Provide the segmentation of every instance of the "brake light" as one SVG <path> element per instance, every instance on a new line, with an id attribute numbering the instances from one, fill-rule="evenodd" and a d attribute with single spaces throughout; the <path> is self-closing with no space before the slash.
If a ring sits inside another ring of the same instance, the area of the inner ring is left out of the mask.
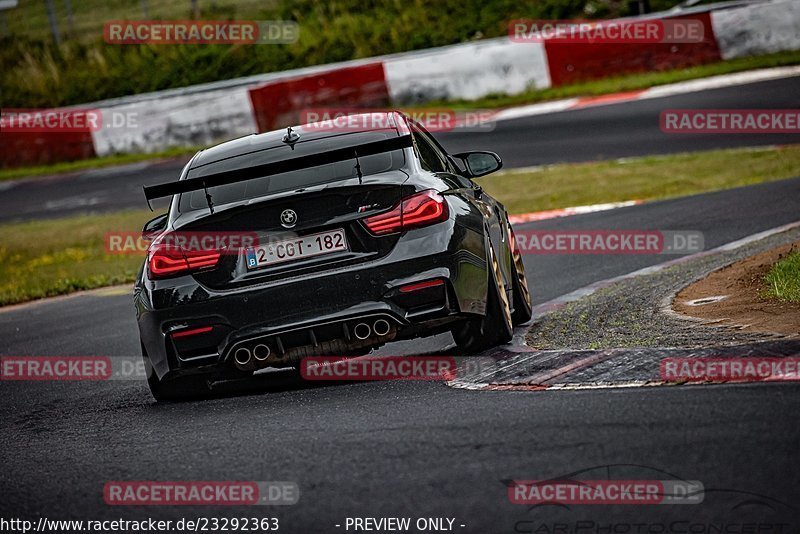
<path id="1" fill-rule="evenodd" d="M 369 217 L 363 221 L 368 230 L 375 235 L 384 235 L 401 231 L 430 225 L 446 220 L 449 215 L 446 201 L 439 193 L 433 190 L 427 190 L 408 197 L 404 199 L 390 211 Z"/>
<path id="2" fill-rule="evenodd" d="M 150 272 L 154 278 L 164 278 L 175 276 L 202 269 L 216 266 L 222 254 L 220 250 L 208 250 L 190 251 L 173 245 L 169 246 L 154 244 L 150 250 L 148 263 Z"/>

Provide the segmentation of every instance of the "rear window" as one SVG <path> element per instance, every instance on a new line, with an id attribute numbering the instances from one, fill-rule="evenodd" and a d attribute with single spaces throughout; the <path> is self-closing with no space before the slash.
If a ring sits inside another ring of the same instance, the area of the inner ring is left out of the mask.
<path id="1" fill-rule="evenodd" d="M 345 180 L 357 177 L 355 166 L 355 159 L 265 177 L 208 189 L 215 206 L 257 198 L 281 192 Z M 359 158 L 362 175 L 367 176 L 400 169 L 405 165 L 405 158 L 402 150 L 395 151 Z M 343 147 L 341 140 L 334 139 L 314 140 L 303 147 L 300 142 L 295 146 L 295 150 L 288 156 L 286 150 L 275 149 L 276 156 L 294 157 Z M 204 190 L 180 194 L 179 211 L 184 212 L 207 208 Z M 349 143 L 354 145 L 379 139 L 374 132 L 366 136 L 354 134 L 348 136 Z M 271 159 L 259 159 L 258 164 L 280 161 L 278 157 Z M 396 136 L 396 134 L 381 135 L 383 138 Z"/>

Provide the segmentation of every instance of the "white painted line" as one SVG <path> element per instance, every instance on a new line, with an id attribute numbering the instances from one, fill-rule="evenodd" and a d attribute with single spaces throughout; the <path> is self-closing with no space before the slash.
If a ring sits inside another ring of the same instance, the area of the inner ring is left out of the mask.
<path id="1" fill-rule="evenodd" d="M 648 267 L 626 274 L 595 282 L 566 294 L 541 304 L 534 306 L 533 313 L 533 320 L 553 310 L 558 309 L 568 303 L 592 294 L 598 290 L 609 286 L 620 281 L 639 276 L 656 273 L 668 267 L 687 262 L 697 258 L 721 252 L 734 250 L 773 235 L 800 227 L 800 220 L 739 239 L 716 248 L 681 257 Z"/>
<path id="2" fill-rule="evenodd" d="M 660 86 L 651 87 L 637 99 L 651 99 L 721 88 L 791 77 L 800 76 L 800 66 L 789 66 L 749 71 L 715 76 Z"/>
<path id="3" fill-rule="evenodd" d="M 567 110 L 576 105 L 579 100 L 577 97 L 568 99 L 545 102 L 503 109 L 497 112 L 493 117 L 496 122 L 538 115 L 558 112 Z"/>
<path id="4" fill-rule="evenodd" d="M 572 207 L 521 214 L 509 215 L 509 221 L 512 225 L 535 221 L 545 220 L 570 216 L 575 215 L 605 211 L 642 204 L 645 201 L 639 200 L 630 200 L 621 202 L 605 203 L 590 205 Z"/>
<path id="5" fill-rule="evenodd" d="M 636 91 L 617 94 L 601 95 L 595 100 L 588 102 L 581 98 L 572 98 L 509 108 L 500 111 L 492 118 L 497 122 L 532 116 L 592 107 L 618 104 L 631 101 L 659 98 L 753 83 L 791 77 L 800 76 L 800 66 L 788 66 L 763 69 L 720 75 L 653 87 L 640 92 Z"/>

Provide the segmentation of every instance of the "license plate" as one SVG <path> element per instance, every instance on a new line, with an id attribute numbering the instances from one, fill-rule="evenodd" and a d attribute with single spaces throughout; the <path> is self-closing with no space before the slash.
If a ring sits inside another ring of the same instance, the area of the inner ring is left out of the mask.
<path id="1" fill-rule="evenodd" d="M 294 238 L 272 242 L 262 245 L 246 249 L 246 260 L 248 269 L 253 269 L 261 267 L 335 252 L 348 250 L 344 229 L 339 229 L 331 231 Z"/>

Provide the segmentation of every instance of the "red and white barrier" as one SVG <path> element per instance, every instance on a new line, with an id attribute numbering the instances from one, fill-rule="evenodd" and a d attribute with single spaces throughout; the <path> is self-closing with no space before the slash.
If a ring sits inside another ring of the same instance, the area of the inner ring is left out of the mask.
<path id="1" fill-rule="evenodd" d="M 639 71 L 666 70 L 750 55 L 800 49 L 800 3 L 796 0 L 776 0 L 752 4 L 730 3 L 707 6 L 678 14 L 667 12 L 647 17 L 676 21 L 688 17 L 702 22 L 705 36 L 703 42 L 642 44 L 545 42 L 515 42 L 508 37 L 484 40 L 437 48 L 239 79 L 123 98 L 85 106 L 102 110 L 103 117 L 130 117 L 122 126 L 104 120 L 104 128 L 82 134 L 48 134 L 2 134 L 0 157 L 1 166 L 15 166 L 132 152 L 153 152 L 176 146 L 204 145 L 296 123 L 302 109 L 325 107 L 382 107 L 443 100 L 471 100 L 495 93 L 517 94 L 531 88 L 544 88 Z M 505 115 L 525 114 L 525 108 L 500 112 Z M 563 102 L 550 105 L 553 110 L 571 107 Z"/>

